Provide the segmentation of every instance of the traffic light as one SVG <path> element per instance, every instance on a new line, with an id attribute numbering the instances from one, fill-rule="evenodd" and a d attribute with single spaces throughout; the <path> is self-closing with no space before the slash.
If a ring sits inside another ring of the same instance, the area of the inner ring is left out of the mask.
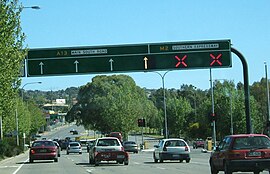
<path id="1" fill-rule="evenodd" d="M 143 117 L 142 119 L 138 119 L 138 127 L 145 127 L 145 119 Z"/>
<path id="2" fill-rule="evenodd" d="M 209 120 L 210 122 L 215 121 L 217 121 L 217 114 L 215 113 L 209 113 Z"/>

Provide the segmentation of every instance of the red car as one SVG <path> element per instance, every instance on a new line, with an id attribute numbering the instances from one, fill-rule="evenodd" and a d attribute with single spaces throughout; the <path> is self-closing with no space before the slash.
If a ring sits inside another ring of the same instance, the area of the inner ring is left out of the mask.
<path id="1" fill-rule="evenodd" d="M 98 138 L 95 142 L 95 143 L 91 148 L 89 152 L 89 162 L 90 164 L 94 164 L 97 166 L 103 161 L 116 161 L 116 162 L 121 164 L 128 165 L 129 161 L 129 156 L 127 152 L 125 152 L 124 148 L 121 143 L 119 139 L 115 137 L 105 137 L 103 138 Z"/>
<path id="2" fill-rule="evenodd" d="M 34 160 L 54 160 L 54 162 L 58 162 L 58 148 L 53 141 L 49 140 L 43 140 L 39 141 L 35 141 L 33 142 L 29 152 L 29 162 L 32 163 L 33 163 Z"/>
<path id="3" fill-rule="evenodd" d="M 107 136 L 110 137 L 115 137 L 119 139 L 121 143 L 123 142 L 123 138 L 121 133 L 119 132 L 112 132 Z"/>
<path id="4" fill-rule="evenodd" d="M 270 170 L 270 140 L 268 136 L 261 134 L 241 134 L 237 135 L 230 135 L 225 137 L 211 154 L 209 162 L 210 164 L 211 174 L 216 174 L 220 171 L 224 171 L 225 174 L 231 174 L 238 171 L 245 172 L 253 172 L 254 174 L 258 174 L 266 169 Z"/>

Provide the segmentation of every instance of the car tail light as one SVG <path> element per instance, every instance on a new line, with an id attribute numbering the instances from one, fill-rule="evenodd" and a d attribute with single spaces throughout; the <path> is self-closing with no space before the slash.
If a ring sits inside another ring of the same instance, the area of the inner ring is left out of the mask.
<path id="1" fill-rule="evenodd" d="M 228 158 L 231 159 L 236 159 L 241 157 L 241 153 L 239 152 L 232 152 L 228 153 Z"/>
<path id="2" fill-rule="evenodd" d="M 189 151 L 189 150 L 188 146 L 185 146 L 185 151 Z"/>
<path id="3" fill-rule="evenodd" d="M 124 151 L 124 147 L 121 147 L 121 151 Z"/>
<path id="4" fill-rule="evenodd" d="M 31 152 L 31 154 L 35 154 L 35 150 L 32 149 Z"/>
<path id="5" fill-rule="evenodd" d="M 93 150 L 94 155 L 96 156 L 98 153 L 96 150 L 96 147 L 94 147 Z"/>

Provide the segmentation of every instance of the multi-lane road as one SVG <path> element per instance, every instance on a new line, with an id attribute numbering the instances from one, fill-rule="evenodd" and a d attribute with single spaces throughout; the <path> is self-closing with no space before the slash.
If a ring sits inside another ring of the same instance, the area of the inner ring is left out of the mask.
<path id="1" fill-rule="evenodd" d="M 191 159 L 190 163 L 182 163 L 171 161 L 164 161 L 164 163 L 154 163 L 151 150 L 142 151 L 137 154 L 130 153 L 130 162 L 127 166 L 118 164 L 111 162 L 110 163 L 104 162 L 99 166 L 89 165 L 88 155 L 85 149 L 82 155 L 77 154 L 73 154 L 67 155 L 64 150 L 61 153 L 61 157 L 59 158 L 59 162 L 47 161 L 36 161 L 33 163 L 28 163 L 28 150 L 27 152 L 16 157 L 4 160 L 0 162 L 0 174 L 30 174 L 34 173 L 43 174 L 53 173 L 62 174 L 60 173 L 67 174 L 108 174 L 112 173 L 123 174 L 154 174 L 152 173 L 159 174 L 179 173 L 184 174 L 210 174 L 210 171 L 208 161 L 210 153 L 202 153 L 200 149 L 192 149 L 191 154 Z M 70 127 L 65 127 L 61 129 L 53 131 L 49 134 L 43 135 L 49 138 L 60 137 L 64 137 L 70 135 L 69 130 L 75 126 Z M 74 128 L 80 131 L 84 130 L 81 127 Z M 269 173 L 265 171 L 261 174 Z M 224 173 L 220 172 L 222 174 Z"/>

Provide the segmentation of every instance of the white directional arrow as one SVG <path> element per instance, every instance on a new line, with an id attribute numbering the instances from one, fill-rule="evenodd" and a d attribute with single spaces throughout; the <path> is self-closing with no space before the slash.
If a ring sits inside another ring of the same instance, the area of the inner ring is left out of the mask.
<path id="1" fill-rule="evenodd" d="M 148 58 L 146 57 L 144 57 L 144 68 L 147 69 L 148 69 Z"/>
<path id="2" fill-rule="evenodd" d="M 43 67 L 44 63 L 42 62 L 40 62 L 39 66 L 40 64 L 40 74 L 43 74 Z"/>
<path id="3" fill-rule="evenodd" d="M 75 65 L 75 71 L 77 74 L 78 70 L 78 67 L 79 61 L 76 60 L 74 63 Z"/>
<path id="4" fill-rule="evenodd" d="M 110 70 L 113 71 L 113 59 L 111 59 L 109 60 L 110 66 Z"/>

